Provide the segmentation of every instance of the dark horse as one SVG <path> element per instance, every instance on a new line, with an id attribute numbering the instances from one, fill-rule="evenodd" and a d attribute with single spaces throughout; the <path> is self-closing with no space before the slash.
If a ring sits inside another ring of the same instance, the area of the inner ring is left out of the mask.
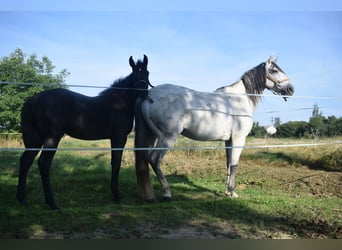
<path id="1" fill-rule="evenodd" d="M 89 97 L 64 89 L 54 89 L 45 91 L 37 94 L 27 100 L 23 106 L 21 113 L 21 124 L 23 140 L 26 148 L 20 159 L 20 169 L 17 190 L 17 200 L 24 206 L 29 206 L 25 198 L 27 173 L 40 149 L 43 149 L 38 160 L 39 169 L 45 196 L 45 202 L 53 209 L 58 209 L 54 199 L 50 184 L 49 171 L 50 173 L 51 164 L 60 140 L 66 134 L 72 137 L 86 140 L 111 139 L 111 148 L 123 148 L 126 143 L 128 134 L 132 131 L 136 98 L 140 97 L 144 98 L 147 94 L 148 85 L 151 85 L 148 78 L 149 74 L 147 68 L 148 58 L 144 54 L 144 59 L 135 63 L 130 56 L 129 63 L 132 68 L 132 73 L 126 77 L 118 80 L 113 83 L 111 87 L 105 90 L 96 97 Z M 119 202 L 121 199 L 118 186 L 118 176 L 120 168 L 122 156 L 122 150 L 111 150 L 111 157 L 112 172 L 111 183 L 111 189 L 113 193 L 115 201 Z"/>

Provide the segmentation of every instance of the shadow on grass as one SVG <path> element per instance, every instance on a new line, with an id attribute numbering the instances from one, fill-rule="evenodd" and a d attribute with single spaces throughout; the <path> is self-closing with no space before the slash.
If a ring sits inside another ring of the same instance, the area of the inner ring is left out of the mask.
<path id="1" fill-rule="evenodd" d="M 275 237 L 283 235 L 293 235 L 300 238 L 342 238 L 342 226 L 337 222 L 332 225 L 328 223 L 324 220 L 317 217 L 310 219 L 297 219 L 291 214 L 291 211 L 279 211 L 276 216 L 263 213 L 251 208 L 248 204 L 249 200 L 235 199 L 227 197 L 223 193 L 219 193 L 215 190 L 209 189 L 193 182 L 187 176 L 171 174 L 166 178 L 170 180 L 171 185 L 177 185 L 177 183 L 186 184 L 182 187 L 177 186 L 177 195 L 175 199 L 181 202 L 187 201 L 197 203 L 190 209 L 198 208 L 198 214 L 204 214 L 210 217 L 218 219 L 220 221 L 228 221 L 232 223 L 247 225 L 250 232 L 243 232 L 240 230 L 226 231 L 224 227 L 228 225 L 224 223 L 220 226 L 215 226 L 215 222 L 209 226 L 218 237 L 225 236 L 234 238 L 259 237 L 263 238 L 268 237 Z M 212 198 L 206 199 L 198 199 L 192 200 L 192 193 L 201 193 L 206 192 L 210 193 Z M 267 232 L 267 235 L 258 235 L 257 230 Z M 191 187 L 190 192 L 188 187 Z M 297 211 L 292 211 L 293 214 Z"/>
<path id="2" fill-rule="evenodd" d="M 110 188 L 110 175 L 111 171 L 109 158 L 102 155 L 80 157 L 67 154 L 59 154 L 54 161 L 51 176 L 51 181 L 57 204 L 63 208 L 60 212 L 52 211 L 45 206 L 39 173 L 36 162 L 29 172 L 27 187 L 27 197 L 32 206 L 30 209 L 21 208 L 15 199 L 17 176 L 17 163 L 20 154 L 10 154 L 0 165 L 0 171 L 3 176 L 0 180 L 0 226 L 1 238 L 152 238 L 157 238 L 173 229 L 181 227 L 188 227 L 194 229 L 200 236 L 203 231 L 210 232 L 210 237 L 219 238 L 264 238 L 269 236 L 259 232 L 271 232 L 275 231 L 306 238 L 319 237 L 335 238 L 341 236 L 341 229 L 318 220 L 298 221 L 289 214 L 280 211 L 276 216 L 266 214 L 251 208 L 248 204 L 248 200 L 227 198 L 213 190 L 196 183 L 184 175 L 167 175 L 171 185 L 178 185 L 174 201 L 170 203 L 145 203 L 138 197 L 136 184 L 135 171 L 132 166 L 122 166 L 120 174 L 120 189 L 123 196 L 123 204 L 113 204 Z M 177 238 L 190 237 L 185 235 L 178 235 Z M 159 184 L 155 183 L 155 189 L 160 188 Z M 241 228 L 243 224 L 247 228 Z"/>

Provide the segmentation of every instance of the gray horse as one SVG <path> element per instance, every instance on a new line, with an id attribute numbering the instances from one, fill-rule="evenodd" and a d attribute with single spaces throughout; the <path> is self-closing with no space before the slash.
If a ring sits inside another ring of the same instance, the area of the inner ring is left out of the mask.
<path id="1" fill-rule="evenodd" d="M 244 73 L 240 80 L 229 86 L 221 87 L 212 93 L 200 92 L 180 86 L 168 84 L 157 86 L 149 90 L 148 98 L 138 99 L 136 109 L 136 136 L 135 140 L 136 154 L 136 169 L 138 185 L 143 197 L 148 200 L 154 200 L 155 196 L 150 181 L 148 164 L 150 163 L 163 189 L 163 198 L 169 201 L 172 197 L 170 187 L 160 167 L 163 158 L 168 150 L 181 134 L 191 139 L 203 141 L 225 141 L 228 173 L 226 194 L 233 197 L 239 197 L 234 189 L 235 185 L 235 176 L 238 168 L 239 158 L 245 144 L 245 140 L 251 129 L 253 124 L 252 116 L 259 102 L 264 89 L 269 89 L 275 94 L 283 95 L 284 99 L 294 94 L 294 88 L 287 76 L 276 63 L 276 60 L 270 57 L 267 61 Z M 156 149 L 152 150 L 157 137 Z"/>

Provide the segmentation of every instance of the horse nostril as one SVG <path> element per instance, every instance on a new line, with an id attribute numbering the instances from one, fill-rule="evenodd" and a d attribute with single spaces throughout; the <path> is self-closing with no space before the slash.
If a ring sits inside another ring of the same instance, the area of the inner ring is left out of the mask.
<path id="1" fill-rule="evenodd" d="M 288 86 L 287 91 L 287 92 L 292 95 L 294 92 L 294 90 L 293 86 Z"/>

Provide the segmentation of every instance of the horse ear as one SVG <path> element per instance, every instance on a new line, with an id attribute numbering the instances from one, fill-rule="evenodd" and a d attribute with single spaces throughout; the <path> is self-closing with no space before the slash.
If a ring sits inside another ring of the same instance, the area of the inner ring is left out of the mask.
<path id="1" fill-rule="evenodd" d="M 269 64 L 273 62 L 276 63 L 278 58 L 276 58 L 278 57 L 272 54 L 267 61 L 268 65 Z"/>
<path id="2" fill-rule="evenodd" d="M 277 59 L 278 59 L 276 55 L 273 54 L 272 57 L 272 62 L 277 63 Z"/>
<path id="3" fill-rule="evenodd" d="M 133 62 L 133 58 L 134 57 L 130 56 L 129 61 L 130 66 L 133 68 L 135 68 L 135 65 L 136 67 L 134 60 Z"/>
<path id="4" fill-rule="evenodd" d="M 144 54 L 143 63 L 146 67 L 148 63 L 148 57 L 145 55 Z"/>

